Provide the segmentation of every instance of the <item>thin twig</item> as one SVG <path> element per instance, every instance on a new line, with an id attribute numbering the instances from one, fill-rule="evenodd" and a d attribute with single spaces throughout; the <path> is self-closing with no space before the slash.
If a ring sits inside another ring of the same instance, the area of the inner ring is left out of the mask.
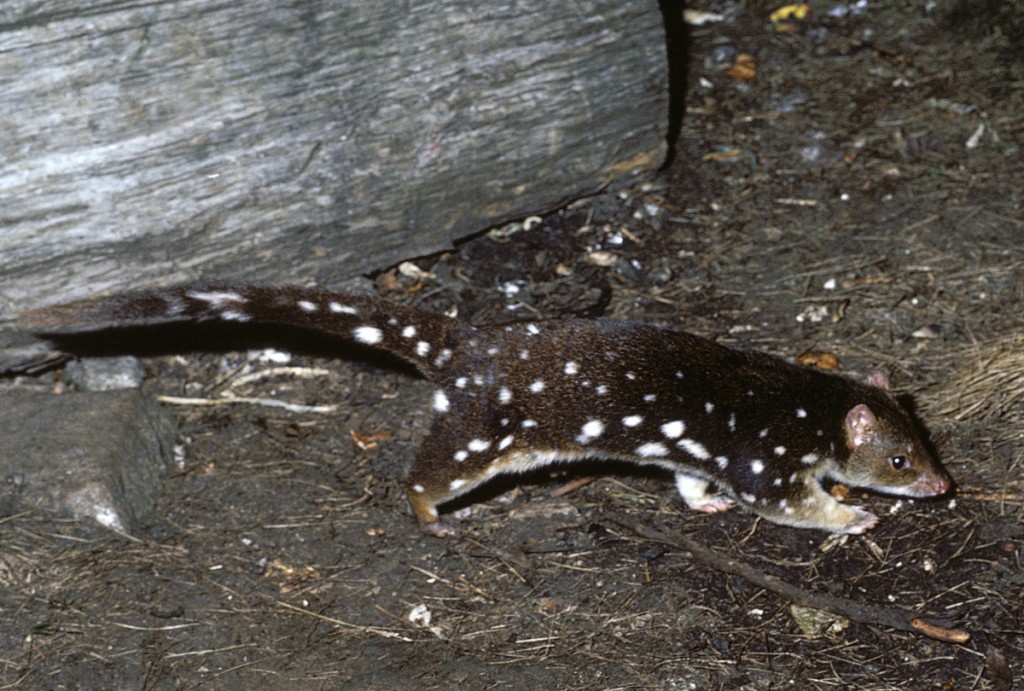
<path id="1" fill-rule="evenodd" d="M 318 619 L 322 620 L 340 627 L 347 628 L 379 636 L 384 638 L 400 640 L 406 642 L 413 642 L 413 640 L 396 632 L 372 626 L 357 625 L 311 611 L 279 600 L 277 603 L 280 607 Z"/>
<path id="2" fill-rule="evenodd" d="M 337 410 L 337 405 L 327 405 L 313 406 L 290 403 L 274 399 L 243 397 L 228 397 L 217 399 L 196 398 L 161 395 L 156 398 L 161 403 L 179 405 L 216 406 L 242 403 L 268 407 L 282 408 L 292 412 L 307 413 L 331 413 Z"/>

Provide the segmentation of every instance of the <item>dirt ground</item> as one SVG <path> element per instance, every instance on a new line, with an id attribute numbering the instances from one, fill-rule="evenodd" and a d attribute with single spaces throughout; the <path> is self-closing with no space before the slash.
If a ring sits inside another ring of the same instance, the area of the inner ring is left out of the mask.
<path id="1" fill-rule="evenodd" d="M 709 516 L 686 510 L 667 476 L 615 468 L 568 469 L 497 483 L 456 508 L 457 539 L 420 536 L 403 496 L 400 479 L 429 423 L 429 386 L 407 370 L 294 347 L 290 366 L 309 368 L 308 377 L 268 376 L 234 387 L 238 375 L 273 368 L 253 352 L 206 352 L 146 358 L 148 393 L 216 398 L 221 391 L 304 404 L 338 404 L 339 413 L 293 413 L 261 406 L 178 407 L 180 455 L 150 531 L 133 541 L 87 525 L 31 514 L 0 518 L 0 688 L 107 688 L 1012 689 L 1024 685 L 1024 212 L 1024 19 L 1012 2 L 874 1 L 813 4 L 809 16 L 775 28 L 767 17 L 778 5 L 761 2 L 691 3 L 726 18 L 690 28 L 686 112 L 674 165 L 661 176 L 576 203 L 531 225 L 502 228 L 466 242 L 449 254 L 415 261 L 425 273 L 388 271 L 374 281 L 392 299 L 458 314 L 474 324 L 581 314 L 636 318 L 793 358 L 808 350 L 834 353 L 851 377 L 881 366 L 914 403 L 958 489 L 951 499 L 910 501 L 856 492 L 853 498 L 883 517 L 876 530 L 849 539 L 771 525 L 739 511 Z M 776 592 L 710 566 L 671 536 L 680 536 L 814 593 L 922 618 L 970 634 L 967 643 L 947 642 L 888 626 L 833 618 L 814 624 Z M 20 385 L 54 386 L 52 376 Z"/>

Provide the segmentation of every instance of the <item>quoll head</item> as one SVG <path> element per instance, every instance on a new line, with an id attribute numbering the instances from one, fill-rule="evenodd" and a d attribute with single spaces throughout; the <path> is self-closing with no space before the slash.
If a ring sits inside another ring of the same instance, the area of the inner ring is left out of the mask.
<path id="1" fill-rule="evenodd" d="M 853 485 L 887 493 L 916 497 L 940 496 L 951 488 L 951 479 L 929 452 L 908 414 L 888 393 L 889 383 L 884 374 L 876 372 L 868 378 L 869 385 L 882 390 L 879 395 L 871 397 L 870 403 L 858 403 L 849 410 L 844 421 L 844 430 L 850 454 L 844 466 L 842 478 L 836 478 Z"/>

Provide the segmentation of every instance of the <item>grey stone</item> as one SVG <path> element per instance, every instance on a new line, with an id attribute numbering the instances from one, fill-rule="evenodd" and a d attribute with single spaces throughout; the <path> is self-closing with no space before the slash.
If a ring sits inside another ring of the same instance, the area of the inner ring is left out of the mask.
<path id="1" fill-rule="evenodd" d="M 135 390 L 104 392 L 78 392 L 56 395 L 16 390 L 0 393 L 0 512 L 7 514 L 31 509 L 80 518 L 90 518 L 118 532 L 130 534 L 150 522 L 155 499 L 159 496 L 171 458 L 176 429 L 174 418 L 152 399 Z"/>

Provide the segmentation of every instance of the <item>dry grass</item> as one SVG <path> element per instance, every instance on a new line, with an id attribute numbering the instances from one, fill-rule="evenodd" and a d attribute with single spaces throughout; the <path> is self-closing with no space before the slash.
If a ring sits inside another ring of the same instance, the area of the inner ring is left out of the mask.
<path id="1" fill-rule="evenodd" d="M 1015 332 L 988 341 L 971 345 L 955 358 L 957 365 L 945 385 L 947 395 L 934 409 L 935 414 L 950 417 L 956 420 L 977 420 L 984 421 L 995 419 L 1007 424 L 1012 428 L 1024 429 L 1024 332 Z"/>

